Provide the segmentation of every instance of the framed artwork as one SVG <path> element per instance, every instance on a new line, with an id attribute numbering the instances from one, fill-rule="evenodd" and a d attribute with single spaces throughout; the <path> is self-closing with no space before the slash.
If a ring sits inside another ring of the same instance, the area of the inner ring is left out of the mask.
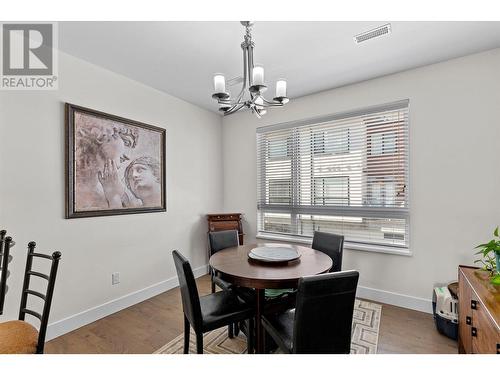
<path id="1" fill-rule="evenodd" d="M 82 107 L 66 103 L 65 108 L 66 150 L 66 218 L 89 217 L 166 211 L 166 165 L 165 155 L 166 133 L 165 129 Z"/>

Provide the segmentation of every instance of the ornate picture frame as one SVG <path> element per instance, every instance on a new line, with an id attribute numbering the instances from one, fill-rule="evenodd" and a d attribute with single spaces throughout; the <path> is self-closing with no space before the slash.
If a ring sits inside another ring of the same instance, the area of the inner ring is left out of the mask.
<path id="1" fill-rule="evenodd" d="M 66 102 L 65 106 L 66 200 L 66 218 L 75 218 L 144 213 L 166 211 L 166 129 L 72 104 Z"/>

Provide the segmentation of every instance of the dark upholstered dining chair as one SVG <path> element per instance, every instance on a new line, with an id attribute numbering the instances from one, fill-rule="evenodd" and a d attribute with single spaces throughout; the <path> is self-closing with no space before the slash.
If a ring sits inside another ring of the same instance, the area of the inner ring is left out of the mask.
<path id="1" fill-rule="evenodd" d="M 329 272 L 336 272 L 341 271 L 342 267 L 343 246 L 344 242 L 344 236 L 330 233 L 315 231 L 314 233 L 312 245 L 311 247 L 316 250 L 320 251 L 328 255 L 332 258 L 333 262 L 332 268 Z"/>
<path id="2" fill-rule="evenodd" d="M 225 231 L 209 232 L 208 236 L 209 240 L 210 256 L 221 250 L 231 247 L 239 246 L 238 231 L 236 230 L 223 230 Z M 213 294 L 215 291 L 215 285 L 219 286 L 223 290 L 229 290 L 232 286 L 220 278 L 213 269 L 210 269 L 211 281 L 211 289 Z"/>
<path id="3" fill-rule="evenodd" d="M 11 237 L 6 235 L 6 230 L 1 230 L 0 233 L 0 290 L 0 315 L 4 314 L 3 313 L 3 309 L 5 300 L 5 296 L 8 290 L 7 279 L 10 275 L 10 271 L 8 270 L 8 266 L 12 259 L 10 252 L 11 247 L 15 244 Z"/>
<path id="4" fill-rule="evenodd" d="M 253 331 L 253 318 L 255 314 L 253 306 L 249 305 L 239 298 L 231 291 L 221 291 L 200 297 L 197 288 L 192 269 L 187 259 L 177 251 L 173 251 L 172 253 L 179 280 L 184 316 L 184 354 L 188 353 L 189 349 L 189 345 L 190 327 L 192 326 L 196 335 L 197 354 L 203 354 L 203 333 L 211 331 L 224 326 L 246 320 Z M 250 353 L 253 346 L 252 339 L 252 335 L 247 335 L 248 352 Z"/>
<path id="5" fill-rule="evenodd" d="M 214 231 L 208 233 L 210 256 L 221 250 L 231 247 L 239 246 L 238 230 L 225 230 L 223 231 Z M 211 281 L 211 290 L 213 294 L 216 289 L 216 285 L 220 287 L 223 290 L 228 291 L 232 289 L 233 285 L 225 281 L 217 275 L 216 271 L 209 266 Z M 238 335 L 239 329 L 238 324 L 228 325 L 228 335 L 231 339 L 234 335 Z"/>
<path id="6" fill-rule="evenodd" d="M 350 353 L 351 334 L 354 304 L 359 273 L 355 271 L 344 271 L 301 278 L 299 282 L 295 309 L 280 314 L 266 315 L 262 318 L 262 324 L 272 338 L 285 353 L 310 354 L 346 354 Z"/>
<path id="7" fill-rule="evenodd" d="M 31 241 L 28 245 L 28 252 L 22 290 L 19 314 L 19 320 L 9 321 L 0 324 L 0 353 L 5 354 L 42 354 L 44 350 L 45 339 L 55 283 L 59 262 L 61 257 L 61 253 L 57 251 L 50 255 L 35 252 L 36 243 Z M 33 258 L 39 258 L 51 261 L 49 275 L 32 270 Z M 45 294 L 37 291 L 30 288 L 30 282 L 32 276 L 45 279 L 47 285 Z M 42 312 L 40 313 L 27 308 L 29 296 L 34 296 L 41 299 L 43 302 Z M 26 314 L 33 316 L 41 322 L 38 330 L 30 324 L 25 321 Z"/>

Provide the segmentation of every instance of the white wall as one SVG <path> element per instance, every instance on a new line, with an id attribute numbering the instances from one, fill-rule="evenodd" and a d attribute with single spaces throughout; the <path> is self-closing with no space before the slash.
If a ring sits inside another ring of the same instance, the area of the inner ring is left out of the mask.
<path id="1" fill-rule="evenodd" d="M 63 254 L 57 280 L 50 322 L 63 321 L 49 333 L 51 337 L 108 313 L 175 285 L 176 277 L 171 251 L 177 248 L 191 260 L 193 268 L 200 268 L 200 274 L 206 271 L 206 213 L 220 211 L 222 206 L 221 118 L 217 115 L 129 79 L 65 54 L 61 52 L 59 60 L 59 91 L 0 92 L 0 227 L 8 230 L 18 244 L 11 250 L 14 256 L 4 314 L 0 320 L 16 318 L 18 309 L 28 240 L 36 240 L 39 250 L 48 253 L 59 249 Z M 167 212 L 64 220 L 64 170 L 64 102 L 71 103 L 166 128 Z M 121 272 L 121 284 L 111 286 L 111 272 Z M 129 294 L 153 286 L 146 294 Z M 90 309 L 90 313 L 73 316 Z"/>
<path id="2" fill-rule="evenodd" d="M 275 109 L 259 120 L 247 111 L 223 118 L 224 210 L 232 212 L 244 212 L 246 221 L 244 227 L 247 242 L 256 241 L 256 127 L 360 108 L 409 98 L 410 102 L 410 192 L 411 220 L 410 225 L 411 257 L 349 250 L 345 251 L 343 268 L 360 270 L 360 295 L 429 312 L 433 283 L 456 279 L 458 264 L 473 264 L 473 247 L 490 236 L 495 226 L 500 224 L 500 146 L 500 48 L 489 51 L 292 100 L 285 108 Z"/>

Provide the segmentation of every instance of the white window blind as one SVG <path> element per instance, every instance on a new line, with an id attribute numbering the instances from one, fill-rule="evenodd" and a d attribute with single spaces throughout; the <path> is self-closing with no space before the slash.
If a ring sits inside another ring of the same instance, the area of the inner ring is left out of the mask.
<path id="1" fill-rule="evenodd" d="M 289 123 L 273 125 L 257 129 L 258 197 L 258 231 L 260 236 L 281 236 L 311 238 L 315 230 L 343 234 L 347 243 L 376 248 L 409 249 L 409 198 L 408 193 L 409 155 L 408 124 L 408 100 L 351 112 Z"/>

